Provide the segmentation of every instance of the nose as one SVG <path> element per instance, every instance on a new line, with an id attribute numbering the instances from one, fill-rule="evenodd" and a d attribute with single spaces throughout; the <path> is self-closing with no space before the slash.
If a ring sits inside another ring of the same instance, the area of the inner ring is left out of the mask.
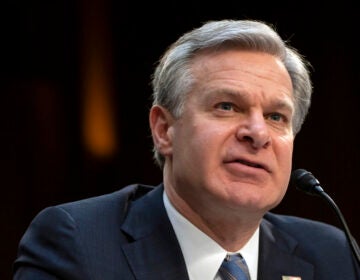
<path id="1" fill-rule="evenodd" d="M 268 127 L 265 119 L 262 113 L 251 113 L 244 118 L 239 126 L 237 130 L 236 136 L 239 142 L 244 142 L 249 143 L 252 148 L 255 149 L 267 148 L 271 143 L 271 139 L 269 131 L 269 127 Z"/>

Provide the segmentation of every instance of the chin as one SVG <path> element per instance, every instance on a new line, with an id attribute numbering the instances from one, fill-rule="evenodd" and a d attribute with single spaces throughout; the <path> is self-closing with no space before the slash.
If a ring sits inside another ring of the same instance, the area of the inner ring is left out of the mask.
<path id="1" fill-rule="evenodd" d="M 275 199 L 269 200 L 269 197 L 265 197 L 261 195 L 257 197 L 250 197 L 248 200 L 244 201 L 245 200 L 239 201 L 240 206 L 241 204 L 243 208 L 246 208 L 255 212 L 261 213 L 264 214 L 268 211 L 274 208 L 280 203 L 281 199 Z"/>

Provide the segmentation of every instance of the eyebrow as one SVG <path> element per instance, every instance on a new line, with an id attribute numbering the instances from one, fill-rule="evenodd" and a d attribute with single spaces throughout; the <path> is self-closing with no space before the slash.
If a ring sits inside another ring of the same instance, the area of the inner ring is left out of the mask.
<path id="1" fill-rule="evenodd" d="M 274 107 L 281 109 L 285 109 L 290 111 L 293 112 L 294 110 L 294 103 L 292 103 L 289 101 L 287 100 L 292 100 L 291 98 L 287 98 L 285 99 L 281 98 L 280 100 L 280 98 L 272 102 Z"/>
<path id="2" fill-rule="evenodd" d="M 225 88 L 223 89 L 216 89 L 209 91 L 209 95 L 212 96 L 221 95 L 222 96 L 228 96 L 234 99 L 240 99 L 244 100 L 248 99 L 248 96 L 252 96 L 250 95 L 252 94 L 245 91 L 241 91 Z M 272 108 L 273 107 L 280 109 L 288 110 L 292 112 L 294 112 L 295 105 L 294 104 L 293 99 L 289 96 L 284 94 L 283 96 L 287 98 L 282 98 L 276 97 L 276 99 L 272 100 L 270 104 Z"/>
<path id="3" fill-rule="evenodd" d="M 210 96 L 214 96 L 216 97 L 217 95 L 226 96 L 233 97 L 231 98 L 237 99 L 241 98 L 242 99 L 247 99 L 250 94 L 250 93 L 235 90 L 223 88 L 222 89 L 218 89 L 210 90 L 209 93 Z"/>

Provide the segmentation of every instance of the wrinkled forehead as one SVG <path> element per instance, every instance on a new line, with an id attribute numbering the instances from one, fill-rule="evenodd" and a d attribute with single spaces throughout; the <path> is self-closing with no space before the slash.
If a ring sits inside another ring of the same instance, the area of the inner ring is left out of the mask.
<path id="1" fill-rule="evenodd" d="M 204 83 L 220 81 L 227 82 L 230 84 L 235 83 L 252 84 L 262 86 L 270 86 L 274 88 L 279 88 L 281 91 L 289 93 L 292 97 L 293 91 L 292 80 L 286 68 L 281 59 L 276 56 L 264 52 L 252 51 L 247 51 L 235 49 L 228 49 L 224 50 L 218 51 L 209 50 L 203 51 L 197 56 L 193 58 L 191 65 L 191 71 L 196 81 Z"/>

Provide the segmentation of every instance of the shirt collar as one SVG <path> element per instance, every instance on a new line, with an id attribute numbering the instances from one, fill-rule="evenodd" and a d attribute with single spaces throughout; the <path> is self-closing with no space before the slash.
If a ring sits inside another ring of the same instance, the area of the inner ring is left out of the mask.
<path id="1" fill-rule="evenodd" d="M 176 210 L 171 203 L 168 198 L 165 191 L 163 197 L 165 208 L 180 245 L 185 261 L 190 280 L 215 279 L 215 278 L 223 260 L 228 252 L 212 239 L 196 227 Z M 241 250 L 239 250 L 248 265 L 251 279 L 257 279 L 258 254 L 259 238 L 259 227 L 250 239 Z"/>

